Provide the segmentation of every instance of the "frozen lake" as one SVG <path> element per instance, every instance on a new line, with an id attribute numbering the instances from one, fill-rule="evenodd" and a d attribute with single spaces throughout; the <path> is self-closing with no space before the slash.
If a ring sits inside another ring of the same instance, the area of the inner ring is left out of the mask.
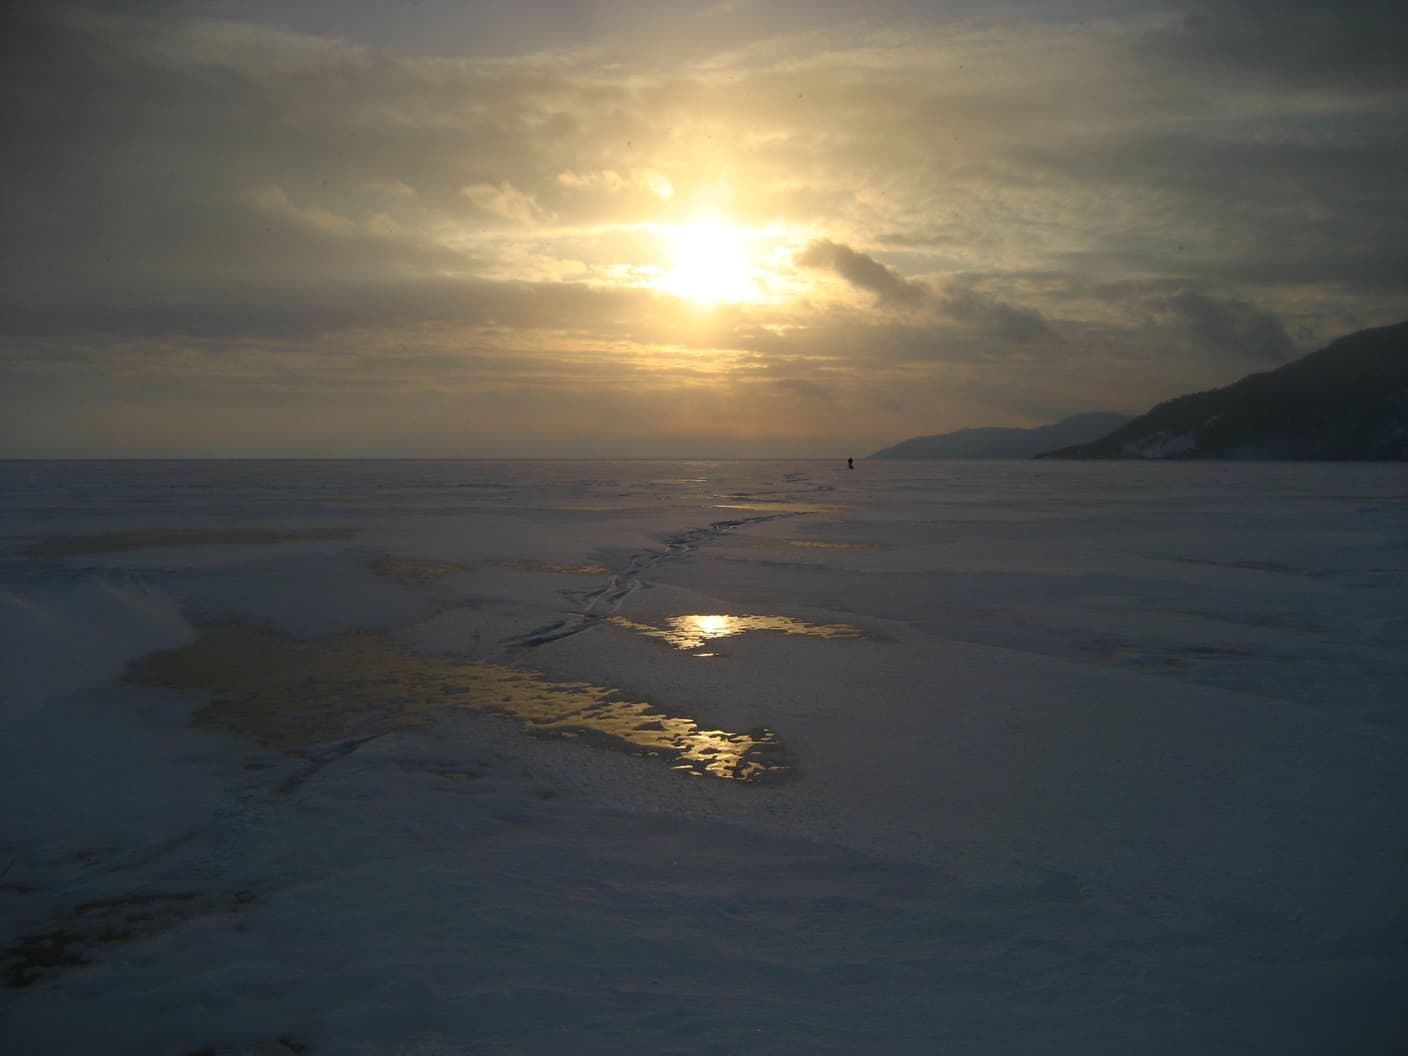
<path id="1" fill-rule="evenodd" d="M 1393 465 L 874 462 L 387 462 L 0 462 L 0 1050 L 17 1053 L 793 1053 L 1379 1053 L 1404 1052 L 1408 1023 L 1401 1001 L 1408 943 L 1408 468 Z"/>

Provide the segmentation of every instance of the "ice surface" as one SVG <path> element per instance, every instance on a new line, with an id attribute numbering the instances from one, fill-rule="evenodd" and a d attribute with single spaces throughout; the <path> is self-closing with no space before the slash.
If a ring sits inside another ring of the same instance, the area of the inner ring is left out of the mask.
<path id="1" fill-rule="evenodd" d="M 23 1053 L 394 1053 L 651 1052 L 1098 1053 L 1399 1052 L 1408 1034 L 1400 999 L 1407 947 L 1408 471 L 1391 465 L 1035 463 L 499 462 L 146 463 L 0 463 L 0 1050 Z M 705 731 L 767 731 L 786 747 L 787 780 L 761 785 L 722 779 L 650 744 Z"/>

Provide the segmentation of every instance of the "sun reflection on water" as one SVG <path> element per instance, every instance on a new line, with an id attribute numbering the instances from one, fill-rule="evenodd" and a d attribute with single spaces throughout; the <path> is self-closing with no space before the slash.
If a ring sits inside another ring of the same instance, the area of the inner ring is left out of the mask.
<path id="1" fill-rule="evenodd" d="M 609 622 L 629 630 L 664 641 L 681 650 L 695 649 L 712 640 L 735 636 L 752 631 L 768 631 L 828 639 L 865 637 L 865 632 L 856 626 L 844 624 L 819 624 L 788 616 L 764 615 L 689 614 L 669 618 L 663 628 L 618 616 L 609 617 Z"/>

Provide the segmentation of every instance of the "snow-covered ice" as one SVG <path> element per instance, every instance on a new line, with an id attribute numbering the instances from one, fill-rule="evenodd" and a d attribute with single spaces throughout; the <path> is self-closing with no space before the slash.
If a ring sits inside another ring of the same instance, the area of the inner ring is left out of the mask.
<path id="1" fill-rule="evenodd" d="M 1408 941 L 1408 470 L 1394 465 L 873 462 L 386 462 L 0 462 L 0 1049 L 7 1053 L 766 1053 L 1396 1053 L 1408 1042 L 1402 997 Z"/>

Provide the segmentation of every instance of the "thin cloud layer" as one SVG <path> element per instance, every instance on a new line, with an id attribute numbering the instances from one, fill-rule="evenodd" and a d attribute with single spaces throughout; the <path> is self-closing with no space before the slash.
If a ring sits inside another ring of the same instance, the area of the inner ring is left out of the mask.
<path id="1" fill-rule="evenodd" d="M 427 5 L 420 22 L 390 30 L 365 7 L 269 8 L 247 23 L 206 16 L 226 7 L 191 4 L 12 5 L 5 11 L 2 128 L 11 161 L 0 171 L 0 377 L 7 405 L 0 454 L 184 454 L 196 433 L 219 440 L 206 453 L 369 453 L 406 454 L 806 454 L 880 446 L 906 435 L 979 424 L 1026 424 L 1097 407 L 1132 410 L 1287 359 L 1342 331 L 1396 320 L 1408 295 L 1408 119 L 1404 16 L 1388 5 L 1048 4 L 1038 10 L 880 2 L 857 22 L 846 5 L 722 5 L 667 17 L 648 4 Z M 700 275 L 724 265 L 740 274 L 705 298 Z"/>

